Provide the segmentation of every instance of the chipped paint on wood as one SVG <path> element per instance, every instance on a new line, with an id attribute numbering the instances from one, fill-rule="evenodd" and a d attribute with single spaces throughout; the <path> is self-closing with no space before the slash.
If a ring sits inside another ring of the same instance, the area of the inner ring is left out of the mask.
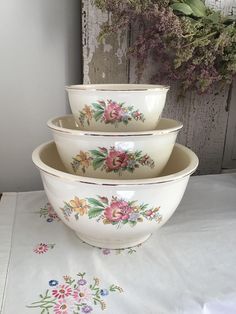
<path id="1" fill-rule="evenodd" d="M 98 41 L 101 25 L 110 18 L 109 14 L 98 9 L 94 6 L 90 0 L 84 0 L 83 3 L 82 14 L 83 18 L 82 21 L 83 43 L 83 64 L 84 68 L 83 73 L 83 81 L 85 84 L 94 83 L 107 83 L 111 82 L 116 83 L 128 83 L 128 62 L 126 56 L 128 38 L 127 40 L 127 32 L 119 32 L 119 33 L 102 40 L 102 42 Z"/>

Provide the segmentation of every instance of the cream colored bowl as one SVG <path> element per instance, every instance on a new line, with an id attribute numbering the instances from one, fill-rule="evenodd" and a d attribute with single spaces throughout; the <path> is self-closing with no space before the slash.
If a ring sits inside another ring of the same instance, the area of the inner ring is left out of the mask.
<path id="1" fill-rule="evenodd" d="M 152 130 L 156 128 L 159 119 L 165 104 L 166 97 L 169 87 L 158 85 L 124 84 L 97 84 L 95 85 L 74 85 L 66 87 L 72 112 L 77 121 L 81 130 L 100 131 L 113 131 L 120 132 Z"/>
<path id="2" fill-rule="evenodd" d="M 113 132 L 100 132 L 82 131 L 78 130 L 78 125 L 73 116 L 64 116 L 49 120 L 48 125 L 52 132 L 60 156 L 66 168 L 70 173 L 84 176 L 108 179 L 133 179 L 157 177 L 164 168 L 170 156 L 175 143 L 177 134 L 182 127 L 182 123 L 169 119 L 161 119 L 156 130 L 152 131 L 115 133 Z"/>
<path id="3" fill-rule="evenodd" d="M 182 145 L 176 144 L 163 176 L 157 178 L 136 180 L 109 180 L 75 176 L 66 172 L 56 150 L 56 145 L 52 142 L 48 142 L 38 147 L 33 153 L 33 161 L 40 171 L 46 193 L 49 201 L 58 215 L 65 224 L 76 232 L 77 236 L 89 244 L 100 247 L 113 249 L 130 247 L 138 244 L 149 238 L 150 234 L 165 224 L 174 212 L 179 204 L 185 191 L 190 175 L 196 170 L 198 163 L 198 158 L 192 151 Z"/>

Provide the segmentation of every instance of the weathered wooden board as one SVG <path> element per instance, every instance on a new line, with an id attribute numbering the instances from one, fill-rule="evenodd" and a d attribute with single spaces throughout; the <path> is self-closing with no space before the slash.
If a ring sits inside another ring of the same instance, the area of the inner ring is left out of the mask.
<path id="1" fill-rule="evenodd" d="M 128 79 L 129 63 L 126 57 L 126 53 L 128 38 L 128 32 L 120 33 L 105 39 L 100 43 L 97 38 L 99 34 L 101 25 L 110 18 L 109 14 L 101 12 L 93 5 L 91 0 L 84 0 L 82 8 L 82 33 L 83 42 L 82 40 L 83 48 L 83 80 L 84 84 L 97 83 L 128 83 Z"/>
<path id="2" fill-rule="evenodd" d="M 227 124 L 228 114 L 226 110 L 229 88 L 225 87 L 222 91 L 217 89 L 201 96 L 194 93 L 188 93 L 185 98 L 178 102 L 177 101 L 178 90 L 176 86 L 171 86 L 164 111 L 163 116 L 174 118 L 184 122 L 184 128 L 179 136 L 178 141 L 194 150 L 199 155 L 200 163 L 198 173 L 202 174 L 215 173 L 219 173 L 221 169 Z M 128 38 L 127 34 L 122 34 L 116 35 L 102 43 L 98 43 L 97 38 L 100 29 L 100 25 L 110 17 L 107 13 L 103 13 L 92 5 L 91 0 L 83 0 L 83 44 L 84 66 L 84 83 L 128 83 L 136 82 L 135 69 L 135 60 L 128 61 L 125 56 L 125 53 L 130 41 L 132 42 L 132 37 Z M 146 70 L 140 82 L 149 83 L 155 68 L 150 59 L 146 66 Z M 222 1 L 218 0 L 209 0 L 211 6 L 215 4 L 220 9 L 225 8 Z M 228 0 L 224 3 L 227 4 L 226 12 L 232 12 L 233 0 Z"/>

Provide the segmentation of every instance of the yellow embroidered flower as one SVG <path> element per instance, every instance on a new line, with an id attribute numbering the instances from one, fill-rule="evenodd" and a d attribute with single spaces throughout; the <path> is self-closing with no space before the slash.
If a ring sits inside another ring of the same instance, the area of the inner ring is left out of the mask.
<path id="1" fill-rule="evenodd" d="M 84 168 L 88 168 L 90 164 L 91 157 L 90 157 L 88 152 L 86 152 L 80 151 L 80 152 L 76 157 L 76 159 L 80 162 L 81 166 L 86 167 Z"/>
<path id="2" fill-rule="evenodd" d="M 90 120 L 93 118 L 93 111 L 90 106 L 86 105 L 85 106 L 83 109 L 83 111 L 87 119 Z"/>
<path id="3" fill-rule="evenodd" d="M 73 211 L 78 212 L 81 216 L 85 214 L 87 214 L 88 208 L 89 208 L 88 204 L 87 204 L 85 199 L 80 199 L 77 197 L 75 197 L 73 201 L 72 199 L 70 202 L 71 207 L 72 205 Z"/>

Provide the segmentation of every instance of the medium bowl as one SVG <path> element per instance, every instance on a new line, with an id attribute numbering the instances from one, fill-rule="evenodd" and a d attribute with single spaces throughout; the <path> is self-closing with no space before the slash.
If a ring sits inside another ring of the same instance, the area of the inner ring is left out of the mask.
<path id="1" fill-rule="evenodd" d="M 119 132 L 140 131 L 151 130 L 155 129 L 165 104 L 166 97 L 169 87 L 158 85 L 128 84 L 98 84 L 94 85 L 74 85 L 66 87 L 72 112 L 81 130 L 100 131 L 114 131 Z"/>
<path id="2" fill-rule="evenodd" d="M 134 132 L 121 132 L 117 133 L 111 132 L 95 132 L 78 130 L 78 124 L 72 115 L 70 116 L 64 116 L 55 118 L 48 121 L 48 125 L 52 132 L 60 156 L 66 168 L 70 173 L 84 176 L 108 179 L 134 179 L 155 177 L 159 175 L 164 168 L 171 154 L 178 132 L 182 127 L 182 123 L 169 119 L 161 119 L 156 130 L 152 131 Z"/>
<path id="3" fill-rule="evenodd" d="M 137 180 L 108 180 L 77 176 L 67 173 L 58 155 L 55 143 L 49 142 L 42 145 L 35 149 L 32 156 L 34 164 L 39 168 L 46 193 L 49 201 L 60 218 L 67 226 L 75 231 L 78 237 L 89 244 L 103 248 L 109 248 L 114 249 L 131 247 L 143 242 L 149 237 L 152 232 L 164 225 L 174 212 L 182 199 L 190 176 L 196 170 L 198 163 L 198 158 L 191 150 L 179 144 L 175 144 L 171 157 L 164 171 L 163 176 L 157 178 Z"/>

